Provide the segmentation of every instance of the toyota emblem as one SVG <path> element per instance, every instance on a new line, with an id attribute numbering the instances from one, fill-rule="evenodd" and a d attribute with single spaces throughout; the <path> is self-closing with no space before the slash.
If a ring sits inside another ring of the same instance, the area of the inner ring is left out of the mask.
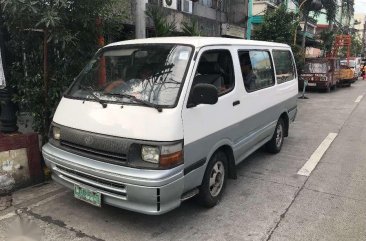
<path id="1" fill-rule="evenodd" d="M 85 144 L 87 145 L 91 145 L 93 142 L 93 138 L 90 136 L 86 136 L 84 139 Z"/>

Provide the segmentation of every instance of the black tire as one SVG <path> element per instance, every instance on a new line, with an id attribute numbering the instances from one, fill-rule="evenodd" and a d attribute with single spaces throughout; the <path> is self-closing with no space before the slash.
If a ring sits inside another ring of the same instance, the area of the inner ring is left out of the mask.
<path id="1" fill-rule="evenodd" d="M 285 125 L 283 120 L 284 119 L 280 118 L 277 123 L 274 133 L 271 140 L 266 144 L 266 148 L 268 152 L 273 153 L 275 154 L 280 152 L 283 144 L 284 138 L 285 129 Z"/>
<path id="2" fill-rule="evenodd" d="M 214 207 L 220 200 L 224 191 L 228 174 L 228 158 L 224 152 L 218 151 L 211 158 L 207 166 L 203 179 L 202 184 L 199 189 L 198 200 L 201 205 L 208 208 Z M 212 185 L 210 186 L 210 179 L 217 181 L 221 184 L 217 186 Z M 220 172 L 216 172 L 217 168 L 220 168 Z"/>

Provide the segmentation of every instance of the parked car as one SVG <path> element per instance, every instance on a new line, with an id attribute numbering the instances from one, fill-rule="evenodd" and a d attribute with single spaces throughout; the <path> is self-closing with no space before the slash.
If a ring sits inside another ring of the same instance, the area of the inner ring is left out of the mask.
<path id="1" fill-rule="evenodd" d="M 299 79 L 299 86 L 302 90 L 304 83 L 305 79 L 308 82 L 307 87 L 309 89 L 316 89 L 325 90 L 329 93 L 331 89 L 335 89 L 339 81 L 339 75 L 337 67 L 337 59 L 325 58 L 307 58 L 301 75 Z"/>
<path id="2" fill-rule="evenodd" d="M 279 153 L 289 130 L 289 124 L 296 118 L 297 108 L 298 80 L 293 56 L 290 46 L 278 43 L 219 38 L 188 37 L 131 40 L 110 44 L 100 50 L 75 80 L 63 97 L 56 110 L 50 131 L 49 141 L 42 149 L 46 165 L 50 168 L 54 180 L 73 190 L 75 197 L 97 206 L 105 204 L 147 214 L 162 214 L 179 206 L 182 201 L 197 195 L 201 203 L 208 207 L 215 206 L 223 194 L 227 179 L 236 177 L 236 166 L 248 156 L 263 145 L 272 153 Z"/>

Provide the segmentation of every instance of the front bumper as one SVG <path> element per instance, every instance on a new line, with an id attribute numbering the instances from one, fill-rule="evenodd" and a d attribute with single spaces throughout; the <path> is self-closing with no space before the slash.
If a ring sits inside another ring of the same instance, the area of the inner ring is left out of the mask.
<path id="1" fill-rule="evenodd" d="M 42 149 L 43 156 L 46 164 L 52 171 L 52 178 L 57 182 L 73 190 L 75 184 L 86 187 L 99 192 L 102 194 L 102 202 L 114 206 L 121 208 L 146 214 L 158 215 L 169 211 L 179 206 L 184 187 L 184 182 L 183 167 L 179 166 L 168 170 L 149 170 L 125 167 L 97 161 L 61 150 L 50 144 L 45 144 Z"/>

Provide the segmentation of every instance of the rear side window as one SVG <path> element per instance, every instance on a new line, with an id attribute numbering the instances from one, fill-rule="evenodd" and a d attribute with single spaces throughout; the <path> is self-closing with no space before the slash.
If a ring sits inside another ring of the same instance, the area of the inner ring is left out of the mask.
<path id="1" fill-rule="evenodd" d="M 234 75 L 234 71 L 232 58 L 230 50 L 210 50 L 203 53 L 200 58 L 195 76 L 192 88 L 195 84 L 202 83 L 206 83 L 214 85 L 217 89 L 219 95 L 223 95 L 231 91 L 234 87 L 235 80 Z"/>
<path id="2" fill-rule="evenodd" d="M 280 84 L 294 79 L 295 77 L 295 69 L 292 58 L 291 52 L 286 50 L 273 50 L 273 56 L 276 73 L 277 83 Z"/>
<path id="3" fill-rule="evenodd" d="M 273 86 L 275 82 L 274 77 L 270 54 L 268 51 L 260 50 L 250 50 L 246 51 L 239 51 L 239 57 L 242 74 L 245 87 L 247 92 L 251 92 L 268 87 Z"/>

